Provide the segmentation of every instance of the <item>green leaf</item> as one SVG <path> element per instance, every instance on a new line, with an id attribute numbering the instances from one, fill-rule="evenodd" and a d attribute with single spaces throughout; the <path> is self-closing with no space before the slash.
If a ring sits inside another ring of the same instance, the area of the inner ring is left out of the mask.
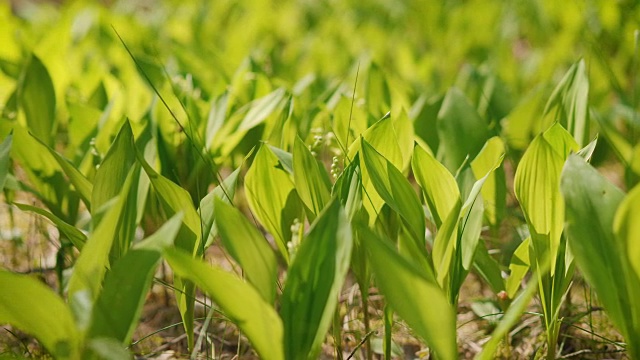
<path id="1" fill-rule="evenodd" d="M 291 225 L 295 218 L 300 218 L 301 211 L 298 197 L 295 191 L 293 182 L 279 160 L 267 146 L 262 145 L 245 177 L 245 191 L 250 208 L 260 222 L 274 237 L 279 250 L 284 259 L 288 262 L 289 256 L 286 243 L 291 239 Z"/>
<path id="2" fill-rule="evenodd" d="M 32 54 L 21 76 L 18 91 L 18 101 L 25 114 L 28 128 L 33 135 L 48 146 L 53 146 L 54 142 L 54 135 L 56 128 L 55 114 L 56 110 L 56 96 L 51 78 L 47 70 L 39 58 L 34 54 Z"/>
<path id="3" fill-rule="evenodd" d="M 438 285 L 428 280 L 421 271 L 395 251 L 389 242 L 381 239 L 374 233 L 366 227 L 360 227 L 359 230 L 365 234 L 361 237 L 365 243 L 372 264 L 385 264 L 385 266 L 371 266 L 377 284 L 389 305 L 398 313 L 413 330 L 416 334 L 423 338 L 440 359 L 457 359 L 456 330 L 456 315 L 447 298 Z"/>
<path id="4" fill-rule="evenodd" d="M 476 248 L 476 253 L 474 259 L 474 267 L 476 271 L 489 285 L 496 294 L 506 289 L 499 264 L 489 253 L 486 246 L 483 241 L 480 241 Z"/>
<path id="5" fill-rule="evenodd" d="M 239 210 L 220 199 L 216 197 L 214 206 L 216 212 L 215 217 L 222 242 L 225 248 L 229 253 L 240 265 L 249 282 L 255 287 L 266 302 L 273 303 L 276 295 L 276 285 L 278 269 L 277 260 L 271 248 L 264 237 L 242 214 Z"/>
<path id="6" fill-rule="evenodd" d="M 47 218 L 55 224 L 59 231 L 65 235 L 78 250 L 82 250 L 83 247 L 87 239 L 86 235 L 72 225 L 67 223 L 55 215 L 49 212 L 44 209 L 29 205 L 26 204 L 14 203 L 20 210 L 25 211 L 30 211 L 34 213 L 38 214 Z"/>
<path id="7" fill-rule="evenodd" d="M 505 283 L 506 290 L 508 297 L 513 299 L 521 285 L 522 281 L 531 267 L 530 256 L 529 250 L 531 245 L 531 239 L 529 236 L 518 246 L 512 256 L 509 267 L 510 274 Z"/>
<path id="8" fill-rule="evenodd" d="M 515 194 L 523 210 L 531 235 L 537 261 L 542 261 L 548 258 L 551 264 L 555 264 L 560 244 L 560 238 L 564 225 L 564 202 L 560 194 L 560 174 L 566 157 L 570 151 L 578 151 L 577 146 L 568 133 L 558 124 L 554 124 L 552 127 L 534 139 L 522 158 L 515 173 Z M 551 271 L 551 276 L 555 275 L 553 265 Z"/>
<path id="9" fill-rule="evenodd" d="M 116 339 L 123 344 L 128 344 L 139 320 L 144 302 L 151 285 L 154 273 L 161 258 L 161 253 L 157 251 L 136 249 L 128 252 L 122 257 L 116 261 L 112 269 L 105 277 L 104 287 L 93 308 L 92 320 L 88 333 L 89 338 L 99 338 L 104 337 Z"/>
<path id="10" fill-rule="evenodd" d="M 638 283 L 625 282 L 625 273 L 630 269 L 625 269 L 624 253 L 626 250 L 615 239 L 612 231 L 614 223 L 614 214 L 624 196 L 623 192 L 610 183 L 600 174 L 577 155 L 571 155 L 568 160 L 562 174 L 561 190 L 566 202 L 566 215 L 569 245 L 577 263 L 585 277 L 595 289 L 614 324 L 629 335 L 629 321 L 633 321 L 632 306 L 637 299 L 629 297 L 632 287 L 637 288 Z"/>
<path id="11" fill-rule="evenodd" d="M 87 327 L 91 316 L 93 303 L 99 294 L 103 278 L 109 264 L 109 253 L 118 230 L 118 221 L 126 200 L 126 195 L 129 191 L 132 180 L 131 175 L 125 184 L 119 197 L 115 198 L 105 205 L 110 206 L 108 210 L 98 225 L 89 237 L 75 264 L 73 273 L 69 281 L 68 292 L 69 301 L 77 323 L 80 329 L 84 331 Z"/>
<path id="12" fill-rule="evenodd" d="M 491 137 L 487 142 L 478 155 L 471 163 L 471 167 L 474 175 L 477 179 L 484 177 L 487 173 L 491 173 L 485 182 L 481 191 L 484 204 L 485 214 L 489 222 L 493 227 L 497 227 L 504 216 L 506 204 L 506 183 L 504 171 L 501 167 L 495 168 L 501 161 L 505 153 L 505 149 L 504 144 L 499 137 Z"/>
<path id="13" fill-rule="evenodd" d="M 207 293 L 231 321 L 237 325 L 242 332 L 249 340 L 260 357 L 266 360 L 284 360 L 283 339 L 283 329 L 282 322 L 275 311 L 252 286 L 246 283 L 241 279 L 218 268 L 212 267 L 201 261 L 193 258 L 188 254 L 176 249 L 168 249 L 164 252 L 164 256 L 176 274 L 193 282 Z"/>
<path id="14" fill-rule="evenodd" d="M 422 206 L 413 188 L 409 182 L 394 165 L 375 150 L 368 142 L 362 139 L 362 156 L 373 186 L 384 201 L 395 211 L 401 216 L 410 234 L 420 249 L 425 247 L 425 218 Z"/>
<path id="15" fill-rule="evenodd" d="M 437 128 L 440 140 L 437 155 L 448 170 L 452 172 L 458 169 L 462 164 L 467 156 L 471 158 L 475 158 L 489 137 L 488 125 L 478 114 L 476 110 L 464 94 L 458 88 L 451 88 L 447 93 L 444 99 L 438 115 Z"/>
<path id="16" fill-rule="evenodd" d="M 392 119 L 387 117 L 377 122 L 369 128 L 362 134 L 362 138 L 368 142 L 374 149 L 397 168 L 403 168 L 403 163 L 402 153 L 396 138 L 396 132 L 393 126 Z M 361 164 L 363 192 L 363 204 L 369 215 L 370 225 L 374 223 L 378 214 L 384 205 L 384 201 L 376 191 L 372 183 L 363 159 L 361 158 Z M 361 141 L 358 140 L 354 142 L 349 150 L 349 158 L 354 159 L 356 154 L 361 148 Z"/>
<path id="17" fill-rule="evenodd" d="M 280 87 L 269 94 L 252 102 L 249 110 L 244 117 L 237 130 L 238 131 L 246 131 L 256 126 L 261 123 L 270 115 L 274 112 L 285 97 L 285 90 Z"/>
<path id="18" fill-rule="evenodd" d="M 428 207 L 434 219 L 436 227 L 440 228 L 453 209 L 456 204 L 460 202 L 460 192 L 457 184 L 454 178 L 450 172 L 428 152 L 418 145 L 415 149 L 412 161 L 412 167 L 416 180 L 421 187 Z"/>
<path id="19" fill-rule="evenodd" d="M 96 301 L 88 334 L 89 338 L 94 339 L 105 337 L 118 340 L 120 344 L 128 345 L 134 330 L 140 318 L 143 304 L 150 289 L 155 271 L 161 259 L 161 254 L 164 249 L 171 247 L 182 223 L 182 214 L 173 217 L 152 235 L 137 244 L 136 248 L 130 251 L 116 262 L 111 271 L 107 273 L 102 292 Z"/>
<path id="20" fill-rule="evenodd" d="M 0 145 L 0 191 L 4 190 L 4 187 L 7 175 L 9 173 L 10 157 L 13 135 L 9 134 L 2 142 Z"/>
<path id="21" fill-rule="evenodd" d="M 296 137 L 294 144 L 293 157 L 294 181 L 296 189 L 302 201 L 312 213 L 316 216 L 320 213 L 330 199 L 330 188 L 331 184 L 327 173 L 322 165 L 311 153 L 300 138 Z"/>
<path id="22" fill-rule="evenodd" d="M 189 193 L 184 189 L 156 172 L 138 152 L 138 160 L 149 177 L 158 197 L 167 216 L 172 216 L 179 212 L 184 212 L 183 225 L 176 241 L 176 246 L 192 253 L 192 254 L 201 253 L 202 248 L 199 244 L 201 231 L 200 222 L 200 218 L 194 207 Z"/>
<path id="23" fill-rule="evenodd" d="M 559 121 L 577 141 L 578 145 L 582 147 L 588 142 L 589 132 L 589 123 L 590 123 L 588 106 L 589 88 L 588 78 L 584 59 L 582 59 L 570 68 L 554 90 L 545 107 L 544 112 L 546 114 L 550 112 L 552 108 L 559 107 Z"/>
<path id="24" fill-rule="evenodd" d="M 202 224 L 203 232 L 203 239 L 206 239 L 204 246 L 206 250 L 213 242 L 218 233 L 218 228 L 214 216 L 215 211 L 214 204 L 215 199 L 221 199 L 226 203 L 231 204 L 235 195 L 238 176 L 240 172 L 241 167 L 238 167 L 235 171 L 230 174 L 222 183 L 215 188 L 200 201 L 199 212 Z"/>
<path id="25" fill-rule="evenodd" d="M 62 299 L 57 296 L 54 292 L 41 282 L 28 276 L 15 274 L 0 269 L 0 284 L 2 284 L 2 291 L 0 295 L 0 324 L 9 324 L 37 338 L 44 347 L 53 355 L 59 359 L 79 359 L 80 336 L 71 313 Z"/>
<path id="26" fill-rule="evenodd" d="M 91 203 L 96 209 L 100 207 L 109 200 L 119 194 L 128 175 L 131 168 L 136 161 L 136 155 L 133 133 L 129 121 L 125 121 L 115 139 L 97 170 L 93 182 L 93 189 L 91 193 Z"/>
<path id="27" fill-rule="evenodd" d="M 281 313 L 284 325 L 285 353 L 287 359 L 313 359 L 317 358 L 332 320 L 339 295 L 349 267 L 352 245 L 352 231 L 345 214 L 338 201 L 334 199 L 326 208 L 312 225 L 308 235 L 302 242 L 288 273 L 286 285 L 283 293 Z"/>

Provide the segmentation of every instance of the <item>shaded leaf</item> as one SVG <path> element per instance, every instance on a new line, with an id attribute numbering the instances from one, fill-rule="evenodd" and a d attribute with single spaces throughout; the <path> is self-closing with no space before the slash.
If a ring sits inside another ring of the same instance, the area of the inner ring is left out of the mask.
<path id="1" fill-rule="evenodd" d="M 388 242 L 381 239 L 374 233 L 362 226 L 359 230 L 363 231 L 366 235 L 362 237 L 366 245 L 372 264 L 385 264 L 385 267 L 376 266 L 372 267 L 376 282 L 389 305 L 398 313 L 413 330 L 418 335 L 423 338 L 440 359 L 457 359 L 457 353 L 455 319 L 455 312 L 448 302 L 447 298 L 438 285 L 428 280 L 421 271 L 395 251 Z"/>
<path id="2" fill-rule="evenodd" d="M 24 111 L 28 127 L 31 133 L 48 146 L 52 146 L 54 141 L 54 134 L 56 126 L 55 116 L 56 106 L 56 97 L 52 81 L 48 71 L 39 58 L 34 54 L 32 54 L 22 75 L 19 83 L 18 94 L 19 104 Z"/>
<path id="3" fill-rule="evenodd" d="M 207 293 L 220 308 L 223 313 L 233 322 L 237 325 L 242 332 L 249 340 L 260 357 L 266 360 L 280 360 L 284 359 L 282 322 L 275 311 L 261 296 L 253 287 L 235 276 L 215 267 L 210 266 L 202 261 L 192 258 L 189 254 L 177 249 L 168 249 L 164 251 L 164 256 L 176 274 L 193 282 Z"/>
<path id="4" fill-rule="evenodd" d="M 294 144 L 293 156 L 294 178 L 295 187 L 302 201 L 312 213 L 316 216 L 320 213 L 330 198 L 330 188 L 331 184 L 327 173 L 322 165 L 311 153 L 300 138 L 296 137 Z"/>
<path id="5" fill-rule="evenodd" d="M 25 204 L 14 203 L 20 210 L 25 211 L 30 211 L 45 217 L 54 223 L 60 232 L 64 234 L 78 250 L 82 250 L 83 247 L 87 239 L 86 235 L 79 230 L 74 226 L 67 223 L 55 215 L 49 212 L 44 209 L 29 205 Z"/>
<path id="6" fill-rule="evenodd" d="M 352 244 L 352 231 L 345 214 L 338 201 L 334 199 L 326 208 L 312 225 L 308 235 L 302 242 L 288 273 L 286 285 L 283 293 L 281 313 L 284 325 L 285 353 L 287 359 L 313 359 L 317 358 L 332 320 L 335 309 L 350 263 Z"/>
<path id="7" fill-rule="evenodd" d="M 242 214 L 239 210 L 217 197 L 214 201 L 215 211 L 215 217 L 222 242 L 225 248 L 229 253 L 240 265 L 249 282 L 254 286 L 266 302 L 273 303 L 276 295 L 277 265 L 277 260 L 271 248 L 261 233 Z"/>

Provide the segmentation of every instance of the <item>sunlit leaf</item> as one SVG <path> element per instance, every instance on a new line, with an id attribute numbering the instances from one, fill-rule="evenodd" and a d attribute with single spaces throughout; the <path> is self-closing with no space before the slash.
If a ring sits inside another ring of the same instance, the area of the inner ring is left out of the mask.
<path id="1" fill-rule="evenodd" d="M 412 167 L 416 180 L 421 187 L 428 207 L 436 223 L 435 225 L 439 228 L 451 212 L 457 202 L 460 202 L 460 192 L 457 184 L 451 173 L 429 153 L 419 146 L 416 146 L 412 161 Z"/>
<path id="2" fill-rule="evenodd" d="M 362 139 L 362 156 L 374 188 L 386 203 L 401 216 L 415 242 L 423 248 L 425 243 L 424 238 L 425 230 L 424 213 L 422 207 L 413 187 L 397 168 L 380 154 L 366 141 Z"/>
<path id="3" fill-rule="evenodd" d="M 487 173 L 492 172 L 486 180 L 481 192 L 484 203 L 485 214 L 490 224 L 495 227 L 504 216 L 506 204 L 506 186 L 504 170 L 500 167 L 495 169 L 501 160 L 505 153 L 504 142 L 498 137 L 494 137 L 489 139 L 476 158 L 471 163 L 471 167 L 475 177 L 478 179 L 484 177 Z"/>
<path id="4" fill-rule="evenodd" d="M 274 237 L 281 254 L 287 261 L 289 257 L 286 243 L 291 239 L 291 225 L 294 219 L 300 217 L 300 207 L 299 200 L 292 181 L 279 160 L 267 146 L 263 145 L 259 149 L 253 162 L 245 177 L 245 191 L 250 208 L 262 225 L 269 230 Z"/>
<path id="5" fill-rule="evenodd" d="M 515 194 L 522 208 L 530 230 L 533 246 L 538 260 L 548 257 L 551 264 L 555 264 L 560 242 L 560 238 L 564 225 L 564 202 L 560 194 L 559 184 L 561 171 L 566 157 L 570 151 L 578 151 L 577 147 L 570 135 L 558 124 L 554 124 L 552 127 L 534 139 L 521 160 L 515 175 Z M 553 276 L 554 268 L 552 267 L 551 275 Z"/>
<path id="6" fill-rule="evenodd" d="M 62 359 L 74 359 L 79 357 L 80 335 L 76 328 L 73 317 L 63 300 L 44 284 L 36 279 L 25 275 L 20 275 L 0 270 L 0 282 L 3 290 L 0 294 L 0 324 L 8 323 L 25 332 L 35 337 L 56 357 Z"/>
<path id="7" fill-rule="evenodd" d="M 330 198 L 330 181 L 327 173 L 320 162 L 313 156 L 307 147 L 299 137 L 296 137 L 293 153 L 294 181 L 296 189 L 302 201 L 312 213 L 316 216 L 320 213 Z"/>

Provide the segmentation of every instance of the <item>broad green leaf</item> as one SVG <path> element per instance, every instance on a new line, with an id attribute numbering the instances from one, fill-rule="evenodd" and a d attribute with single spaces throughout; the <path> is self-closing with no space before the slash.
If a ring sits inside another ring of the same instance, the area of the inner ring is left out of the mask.
<path id="1" fill-rule="evenodd" d="M 92 318 L 88 333 L 89 338 L 98 338 L 105 337 L 118 340 L 122 344 L 129 344 L 134 330 L 138 323 L 146 296 L 151 286 L 153 276 L 161 258 L 161 253 L 157 251 L 136 249 L 128 252 L 122 257 L 116 261 L 111 270 L 105 277 L 104 287 L 93 308 Z M 175 237 L 177 231 L 172 234 Z"/>
<path id="2" fill-rule="evenodd" d="M 616 213 L 614 220 L 614 230 L 617 237 L 621 242 L 624 251 L 628 255 L 629 261 L 638 278 L 640 278 L 640 244 L 637 242 L 640 237 L 640 186 L 636 186 L 628 194 L 621 203 Z"/>
<path id="3" fill-rule="evenodd" d="M 385 264 L 384 267 L 372 266 L 376 283 L 388 303 L 396 312 L 413 330 L 416 334 L 423 338 L 440 359 L 457 359 L 456 330 L 455 324 L 456 320 L 455 311 L 448 302 L 447 298 L 438 285 L 428 280 L 421 271 L 395 251 L 389 242 L 383 240 L 365 227 L 358 229 L 366 234 L 362 238 L 365 243 L 372 264 Z"/>
<path id="4" fill-rule="evenodd" d="M 352 230 L 339 201 L 333 199 L 312 225 L 308 235 L 302 242 L 291 265 L 282 297 L 281 314 L 284 326 L 284 334 L 285 354 L 287 359 L 317 359 L 332 320 L 340 292 L 349 268 L 352 246 Z"/>
<path id="5" fill-rule="evenodd" d="M 422 206 L 412 186 L 397 168 L 374 149 L 368 142 L 362 139 L 362 157 L 369 174 L 372 183 L 376 191 L 389 206 L 401 216 L 415 242 L 420 248 L 424 248 L 425 240 L 425 218 Z"/>
<path id="6" fill-rule="evenodd" d="M 510 299 L 513 299 L 521 285 L 522 281 L 531 267 L 530 254 L 531 239 L 529 236 L 518 246 L 512 256 L 509 267 L 510 272 L 509 276 L 506 280 L 505 285 L 507 294 Z"/>
<path id="7" fill-rule="evenodd" d="M 54 146 L 54 134 L 56 130 L 56 123 L 55 119 L 56 111 L 56 97 L 52 81 L 49 73 L 39 58 L 34 54 L 32 54 L 21 76 L 18 91 L 18 95 L 19 103 L 25 114 L 28 128 L 33 135 L 48 146 Z"/>
<path id="8" fill-rule="evenodd" d="M 25 211 L 30 211 L 45 217 L 54 223 L 60 232 L 65 235 L 78 250 L 82 250 L 87 238 L 85 234 L 73 225 L 67 223 L 55 215 L 41 208 L 25 204 L 14 203 L 20 210 Z"/>
<path id="9" fill-rule="evenodd" d="M 451 88 L 447 93 L 444 99 L 438 115 L 437 128 L 440 141 L 437 156 L 449 171 L 453 172 L 461 166 L 467 156 L 471 158 L 475 158 L 489 137 L 488 125 L 478 114 L 476 110 L 463 93 L 459 89 Z"/>
<path id="10" fill-rule="evenodd" d="M 182 211 L 184 213 L 183 226 L 176 240 L 176 246 L 194 254 L 201 252 L 202 248 L 199 244 L 201 231 L 200 224 L 200 218 L 194 207 L 189 194 L 186 190 L 156 172 L 138 152 L 138 159 L 147 175 L 150 179 L 153 186 L 167 216 L 172 216 L 177 213 Z"/>
<path id="11" fill-rule="evenodd" d="M 451 275 L 451 269 L 456 252 L 459 247 L 457 243 L 458 231 L 460 216 L 460 212 L 462 205 L 459 201 L 454 204 L 454 207 L 436 234 L 433 245 L 432 256 L 434 267 L 438 282 L 443 288 L 448 289 L 447 283 L 450 283 Z M 450 279 L 447 281 L 444 279 Z"/>
<path id="12" fill-rule="evenodd" d="M 136 151 L 133 134 L 129 121 L 125 121 L 114 141 L 96 172 L 94 179 L 91 203 L 98 209 L 105 203 L 120 193 L 127 178 L 132 176 L 132 184 L 128 194 L 124 194 L 126 200 L 120 217 L 118 221 L 118 231 L 111 250 L 111 259 L 115 260 L 127 252 L 134 237 L 137 225 L 137 220 L 141 217 L 138 211 L 138 191 L 148 192 L 148 181 L 145 188 L 139 189 L 141 171 L 140 166 L 136 161 Z"/>
<path id="13" fill-rule="evenodd" d="M 404 109 L 402 109 L 399 115 L 392 117 L 392 121 L 394 128 L 396 131 L 397 141 L 402 155 L 403 161 L 402 167 L 397 167 L 402 173 L 406 173 L 406 171 L 410 165 L 413 154 L 415 141 L 414 140 L 415 135 L 414 133 L 413 124 Z"/>
<path id="14" fill-rule="evenodd" d="M 289 256 L 286 243 L 291 239 L 291 225 L 294 219 L 300 217 L 300 204 L 292 181 L 279 160 L 267 146 L 262 145 L 258 151 L 253 162 L 245 177 L 245 191 L 250 208 L 260 222 L 274 237 L 279 250 L 284 259 L 288 262 Z"/>
<path id="15" fill-rule="evenodd" d="M 571 155 L 568 160 L 562 174 L 561 190 L 566 202 L 566 216 L 569 245 L 579 267 L 587 280 L 593 285 L 609 316 L 619 329 L 628 332 L 628 322 L 633 320 L 631 307 L 636 299 L 629 297 L 631 288 L 638 286 L 625 281 L 625 272 L 624 250 L 617 242 L 612 231 L 614 224 L 614 214 L 624 196 L 623 192 L 610 183 L 600 174 L 577 155 Z"/>
<path id="16" fill-rule="evenodd" d="M 153 234 L 136 245 L 135 249 L 130 251 L 116 262 L 111 271 L 107 273 L 102 291 L 94 306 L 93 316 L 89 330 L 88 336 L 93 339 L 105 337 L 118 340 L 120 344 L 128 345 L 140 317 L 143 305 L 151 285 L 155 270 L 161 259 L 161 254 L 164 249 L 171 247 L 182 223 L 182 215 L 178 214 L 172 218 Z"/>
<path id="17" fill-rule="evenodd" d="M 219 185 L 202 199 L 198 210 L 201 219 L 203 231 L 203 239 L 206 239 L 204 246 L 206 250 L 213 242 L 218 233 L 218 228 L 214 218 L 215 209 L 214 204 L 215 199 L 221 199 L 225 202 L 231 204 L 235 195 L 238 176 L 240 172 L 241 166 L 233 172 Z"/>
<path id="18" fill-rule="evenodd" d="M 109 200 L 119 194 L 132 166 L 136 161 L 136 156 L 133 133 L 129 121 L 125 121 L 115 139 L 97 170 L 93 182 L 93 189 L 91 193 L 91 204 L 96 208 L 100 207 Z"/>
<path id="19" fill-rule="evenodd" d="M 373 148 L 397 168 L 403 168 L 403 162 L 402 153 L 397 141 L 396 132 L 391 118 L 385 117 L 370 127 L 362 134 L 362 138 L 368 142 Z M 369 215 L 371 225 L 375 222 L 377 215 L 384 204 L 384 200 L 380 196 L 375 190 L 365 165 L 361 156 L 362 183 L 363 187 L 363 204 Z M 349 150 L 349 158 L 354 159 L 357 152 L 361 151 L 361 139 L 354 142 Z"/>
<path id="20" fill-rule="evenodd" d="M 92 312 L 92 306 L 99 294 L 104 275 L 109 265 L 109 253 L 118 230 L 118 221 L 126 200 L 125 198 L 133 179 L 129 177 L 119 197 L 115 198 L 108 203 L 109 208 L 98 225 L 89 237 L 75 264 L 73 273 L 69 281 L 68 294 L 70 304 L 79 328 L 84 331 L 89 324 Z"/>
<path id="21" fill-rule="evenodd" d="M 435 222 L 436 227 L 440 228 L 445 220 L 449 215 L 457 202 L 460 203 L 460 192 L 457 184 L 451 173 L 428 152 L 418 145 L 415 149 L 412 161 L 413 172 L 419 185 L 421 186 L 427 204 Z"/>
<path id="22" fill-rule="evenodd" d="M 0 145 L 0 191 L 4 190 L 4 187 L 7 175 L 9 173 L 10 157 L 13 135 L 9 134 L 2 142 Z"/>
<path id="23" fill-rule="evenodd" d="M 186 190 L 156 172 L 146 161 L 140 153 L 137 153 L 138 160 L 147 174 L 167 216 L 172 216 L 180 212 L 184 213 L 183 223 L 177 236 L 175 243 L 177 248 L 185 250 L 194 256 L 203 254 L 204 250 L 204 244 L 201 235 L 201 227 L 200 218 L 194 207 L 189 194 Z M 193 348 L 194 338 L 194 330 L 193 326 L 195 303 L 194 305 L 195 287 L 190 281 L 184 281 L 179 275 L 174 277 L 175 296 L 188 339 L 189 348 Z"/>
<path id="24" fill-rule="evenodd" d="M 488 173 L 482 178 L 475 182 L 467 199 L 461 208 L 459 229 L 460 233 L 460 251 L 462 268 L 467 271 L 470 269 L 477 244 L 482 230 L 483 200 L 480 194 L 483 187 L 491 173 Z"/>
<path id="25" fill-rule="evenodd" d="M 295 186 L 299 196 L 302 201 L 312 213 L 316 216 L 323 210 L 330 198 L 330 188 L 331 184 L 326 171 L 320 162 L 314 157 L 301 139 L 297 136 L 294 144 L 293 157 L 294 179 Z"/>
<path id="26" fill-rule="evenodd" d="M 484 177 L 487 173 L 491 172 L 491 174 L 486 180 L 481 192 L 484 203 L 485 214 L 490 224 L 495 227 L 499 225 L 499 221 L 504 217 L 506 202 L 506 186 L 504 170 L 500 167 L 496 168 L 496 165 L 500 163 L 505 153 L 505 149 L 504 144 L 499 137 L 494 137 L 489 139 L 476 158 L 471 162 L 471 166 L 474 176 L 478 179 Z"/>
<path id="27" fill-rule="evenodd" d="M 175 273 L 181 277 L 190 280 L 207 293 L 220 308 L 223 313 L 236 325 L 249 340 L 260 357 L 266 360 L 284 360 L 283 339 L 283 329 L 282 322 L 275 311 L 252 286 L 246 283 L 241 279 L 218 268 L 210 266 L 202 261 L 192 258 L 189 254 L 177 249 L 167 249 L 164 253 L 165 258 Z"/>
<path id="28" fill-rule="evenodd" d="M 219 198 L 215 198 L 214 202 L 216 222 L 222 243 L 231 256 L 239 263 L 248 280 L 256 289 L 267 303 L 273 303 L 276 295 L 276 284 L 278 271 L 277 260 L 271 248 L 264 237 L 253 224 L 249 222 L 239 210 Z"/>
<path id="29" fill-rule="evenodd" d="M 570 151 L 578 151 L 577 146 L 568 133 L 558 124 L 554 124 L 552 127 L 534 139 L 522 158 L 515 173 L 515 194 L 522 207 L 531 235 L 537 261 L 548 258 L 551 264 L 555 264 L 560 244 L 560 238 L 564 225 L 564 202 L 560 194 L 560 174 L 566 157 Z M 554 266 L 551 266 L 551 276 L 554 276 Z"/>
<path id="30" fill-rule="evenodd" d="M 59 359 L 79 359 L 80 336 L 78 332 L 72 315 L 63 300 L 44 284 L 37 279 L 24 275 L 14 274 L 0 269 L 0 282 L 2 289 L 0 296 L 0 324 L 8 323 L 38 339 L 43 346 L 53 355 Z"/>

